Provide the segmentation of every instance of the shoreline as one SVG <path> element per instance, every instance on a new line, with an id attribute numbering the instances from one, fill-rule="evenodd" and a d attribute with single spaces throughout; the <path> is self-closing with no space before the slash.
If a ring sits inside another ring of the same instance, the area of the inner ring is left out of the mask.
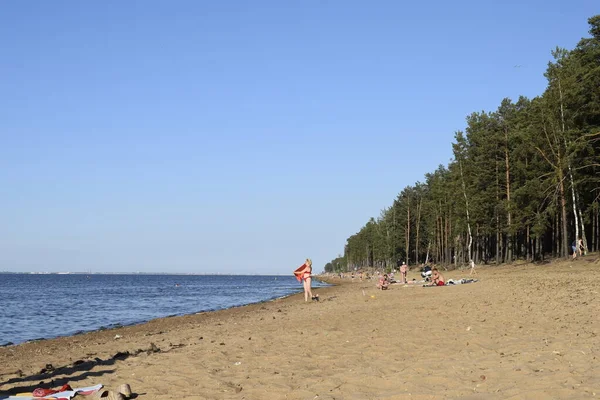
<path id="1" fill-rule="evenodd" d="M 8 349 L 21 346 L 45 342 L 63 339 L 76 338 L 85 335 L 115 331 L 128 328 L 141 327 L 159 321 L 177 318 L 183 318 L 196 316 L 200 315 L 224 312 L 230 310 L 242 309 L 246 307 L 259 305 L 287 299 L 291 297 L 303 295 L 303 291 L 299 288 L 300 292 L 295 292 L 287 295 L 270 298 L 258 301 L 224 308 L 219 308 L 197 311 L 190 313 L 167 315 L 128 324 L 115 323 L 114 326 L 102 327 L 95 329 L 77 331 L 76 333 L 64 335 L 54 336 L 32 339 L 17 343 L 0 344 L 0 351 L 3 349 Z M 346 283 L 344 282 L 332 283 L 320 278 L 314 278 L 326 285 L 315 288 L 313 286 L 313 291 L 318 290 L 320 291 L 327 288 L 331 288 Z M 3 375 L 0 371 L 0 377 Z"/>
<path id="2" fill-rule="evenodd" d="M 56 336 L 40 337 L 16 342 L 8 341 L 5 343 L 0 343 L 0 349 L 31 343 L 82 335 L 95 332 L 106 331 L 140 325 L 148 323 L 156 319 L 180 317 L 208 312 L 216 312 L 234 308 L 243 307 L 249 305 L 263 303 L 292 296 L 302 292 L 301 286 L 297 291 L 281 296 L 270 297 L 257 301 L 229 306 L 209 308 L 202 310 L 157 316 L 149 319 L 144 319 L 137 321 L 125 323 L 120 321 L 116 321 L 106 325 L 103 325 L 89 329 L 79 329 L 72 333 L 61 334 Z M 326 285 L 330 284 L 320 279 L 315 279 Z M 96 274 L 99 275 L 112 275 L 110 274 Z M 218 276 L 211 273 L 209 276 Z M 124 275 L 135 275 L 133 274 L 121 274 Z M 274 275 L 263 275 L 266 276 L 276 276 Z M 160 274 L 151 274 L 155 276 Z M 321 286 L 316 289 L 321 289 Z M 175 276 L 174 274 L 169 274 Z"/>
<path id="3" fill-rule="evenodd" d="M 201 323 L 221 325 L 220 320 L 256 312 L 272 311 L 273 307 L 284 307 L 291 301 L 303 301 L 303 291 L 261 301 L 222 309 L 202 311 L 189 314 L 161 317 L 137 324 L 84 332 L 83 333 L 29 341 L 17 344 L 0 347 L 0 395 L 8 395 L 31 391 L 38 387 L 56 387 L 70 382 L 66 377 L 62 377 L 63 372 L 71 373 L 75 371 L 92 369 L 127 360 L 129 357 L 148 356 L 157 353 L 164 354 L 183 345 L 169 342 L 166 347 L 160 344 L 166 341 L 164 337 L 172 331 L 189 330 Z M 68 360 L 57 356 L 54 351 L 70 348 Z M 329 286 L 318 287 L 319 293 L 326 292 L 338 285 L 320 280 Z M 36 385 L 25 384 L 31 381 L 39 381 Z M 40 353 L 46 357 L 40 359 Z M 200 335 L 199 340 L 206 339 Z M 35 358 L 35 363 L 29 362 Z"/>
<path id="4" fill-rule="evenodd" d="M 394 285 L 386 291 L 376 290 L 375 281 L 355 282 L 325 278 L 332 286 L 316 289 L 321 301 L 304 303 L 302 292 L 270 301 L 216 311 L 153 320 L 143 324 L 0 348 L 0 393 L 24 392 L 43 384 L 56 386 L 67 383 L 80 387 L 102 383 L 110 389 L 127 382 L 140 399 L 231 399 L 291 398 L 295 399 L 374 398 L 478 398 L 582 398 L 600 392 L 600 367 L 596 360 L 600 350 L 600 324 L 593 314 L 600 285 L 594 281 L 582 281 L 574 278 L 598 269 L 600 261 L 591 258 L 574 262 L 562 261 L 545 265 L 524 265 L 478 269 L 478 283 L 427 289 L 414 285 Z M 443 272 L 450 279 L 469 274 L 464 271 Z M 410 271 L 409 280 L 419 273 Z"/>

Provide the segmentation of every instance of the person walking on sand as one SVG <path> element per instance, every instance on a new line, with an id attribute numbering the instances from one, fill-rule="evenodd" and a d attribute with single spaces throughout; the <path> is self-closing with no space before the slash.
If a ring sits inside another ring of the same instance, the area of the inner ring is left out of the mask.
<path id="1" fill-rule="evenodd" d="M 294 272 L 298 280 L 302 280 L 303 284 L 305 298 L 305 302 L 308 302 L 309 295 L 312 300 L 314 300 L 319 298 L 313 295 L 311 289 L 312 277 L 311 279 L 312 271 L 312 263 L 311 259 L 307 258 L 304 264 Z"/>
<path id="2" fill-rule="evenodd" d="M 577 240 L 572 243 L 572 250 L 573 252 L 572 259 L 575 259 L 577 256 L 577 250 L 578 244 Z"/>

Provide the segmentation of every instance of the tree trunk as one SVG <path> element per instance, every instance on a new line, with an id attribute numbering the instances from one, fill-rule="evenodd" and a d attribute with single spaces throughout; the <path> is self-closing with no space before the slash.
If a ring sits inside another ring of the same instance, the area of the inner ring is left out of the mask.
<path id="1" fill-rule="evenodd" d="M 599 232 L 600 226 L 600 207 L 598 207 L 598 203 L 596 201 L 596 208 L 595 206 L 596 212 L 596 235 L 594 239 L 594 251 L 598 251 L 598 248 L 600 248 L 600 237 Z"/>
<path id="2" fill-rule="evenodd" d="M 499 188 L 498 171 L 498 163 L 496 160 L 496 205 L 495 209 L 496 217 L 496 265 L 500 265 L 501 261 L 501 251 L 500 244 L 501 238 L 500 225 L 498 205 L 499 199 L 498 186 Z"/>
<path id="3" fill-rule="evenodd" d="M 461 160 L 459 160 L 459 166 L 462 184 L 463 193 L 465 201 L 466 212 L 466 216 L 468 232 L 468 244 L 467 248 L 468 254 L 468 261 L 469 263 L 473 260 L 472 255 L 472 235 L 470 223 L 469 212 L 469 205 L 468 198 L 466 192 L 466 184 L 465 184 Z"/>
<path id="4" fill-rule="evenodd" d="M 474 260 L 477 264 L 481 262 L 481 238 L 479 232 L 479 226 L 477 223 L 476 228 L 476 240 Z"/>
<path id="5" fill-rule="evenodd" d="M 568 170 L 568 174 L 570 179 L 573 211 L 575 228 L 575 241 L 576 241 L 580 238 L 579 229 L 579 225 L 577 208 L 577 204 L 574 186 L 573 176 L 572 175 L 570 163 L 569 162 Z"/>
<path id="6" fill-rule="evenodd" d="M 407 220 L 406 231 L 405 244 L 406 260 L 406 264 L 409 265 L 410 255 L 409 249 L 410 247 L 410 199 L 411 198 L 407 197 Z"/>
<path id="7" fill-rule="evenodd" d="M 562 221 L 561 222 L 562 226 L 561 226 L 562 236 L 561 257 L 568 257 L 568 240 L 567 221 L 566 202 L 564 184 L 564 179 L 563 174 L 561 169 L 559 169 L 559 191 Z"/>
<path id="8" fill-rule="evenodd" d="M 506 262 L 511 263 L 513 258 L 511 222 L 511 214 L 510 181 L 510 169 L 509 158 L 508 135 L 508 130 L 505 126 L 505 157 L 506 179 L 506 185 L 507 207 L 507 237 L 506 242 L 507 246 L 506 255 Z"/>
<path id="9" fill-rule="evenodd" d="M 595 251 L 595 242 L 596 222 L 595 213 L 593 209 L 592 212 L 592 235 L 592 240 L 590 248 L 593 250 L 591 251 Z"/>
<path id="10" fill-rule="evenodd" d="M 444 264 L 446 265 L 450 264 L 450 248 L 449 243 L 450 233 L 449 222 L 450 220 L 449 215 L 446 215 L 444 227 L 444 235 L 445 235 L 444 239 L 445 241 L 444 245 L 445 249 L 444 256 Z"/>
<path id="11" fill-rule="evenodd" d="M 439 204 L 439 244 L 437 252 L 436 261 L 438 263 L 442 262 L 444 249 L 443 246 L 443 219 L 441 203 L 440 201 Z"/>
<path id="12" fill-rule="evenodd" d="M 436 245 L 433 253 L 435 254 L 435 259 L 438 260 L 440 259 L 440 255 L 439 250 L 441 246 L 441 242 L 440 237 L 441 233 L 441 226 L 439 214 L 436 218 L 435 237 L 435 241 Z"/>
<path id="13" fill-rule="evenodd" d="M 563 179 L 563 171 L 559 168 L 560 188 L 562 215 L 562 236 L 563 244 L 562 249 L 564 258 L 568 256 L 568 236 L 567 227 L 566 206 L 566 202 Z M 565 152 L 567 151 L 565 134 L 566 130 L 564 114 L 563 94 L 562 89 L 561 80 L 559 77 L 558 82 L 560 106 L 561 122 L 562 135 L 565 146 Z M 577 234 L 575 240 L 579 240 L 578 231 L 579 227 L 577 223 L 577 215 L 576 211 L 575 198 L 573 199 L 574 205 L 574 215 Z M 574 198 L 573 180 L 571 176 L 571 183 Z M 569 175 L 571 175 L 570 165 L 567 159 L 569 170 Z M 559 161 L 558 166 L 561 168 L 562 164 Z"/>
<path id="14" fill-rule="evenodd" d="M 417 266 L 419 263 L 419 239 L 420 223 L 422 204 L 422 197 L 420 197 L 418 202 L 417 205 L 417 214 L 416 229 L 416 233 L 415 254 L 415 262 Z"/>
<path id="15" fill-rule="evenodd" d="M 561 257 L 562 252 L 561 241 L 561 226 L 560 221 L 561 221 L 559 212 L 556 213 L 555 229 L 556 233 L 555 234 L 555 251 L 554 256 L 557 257 Z"/>
<path id="16" fill-rule="evenodd" d="M 525 235 L 526 235 L 525 242 L 527 245 L 525 248 L 525 258 L 528 262 L 531 261 L 530 253 L 531 247 L 531 240 L 529 236 L 529 225 L 527 225 L 527 227 Z"/>
<path id="17" fill-rule="evenodd" d="M 594 252 L 598 250 L 598 244 L 597 246 L 598 236 L 598 206 L 597 202 L 593 202 L 592 213 L 592 219 L 593 223 L 592 234 L 592 242 L 593 250 Z"/>
<path id="18" fill-rule="evenodd" d="M 581 207 L 578 207 L 579 216 L 579 220 L 581 225 L 581 237 L 584 249 L 582 251 L 584 255 L 587 254 L 588 249 L 588 245 L 587 240 L 585 229 L 583 215 L 582 217 Z"/>
<path id="19" fill-rule="evenodd" d="M 581 208 L 579 205 L 580 203 L 579 198 L 579 194 L 578 192 L 574 190 L 575 198 L 577 206 L 577 210 L 579 215 L 579 220 L 578 218 L 581 228 L 581 232 L 580 237 L 582 240 L 584 249 L 583 250 L 583 254 L 586 254 L 588 250 L 588 246 L 585 228 L 584 220 L 582 214 Z M 572 187 L 574 186 L 572 182 Z"/>
<path id="20" fill-rule="evenodd" d="M 449 211 L 446 212 L 448 212 L 446 222 L 447 231 L 446 234 L 446 264 L 451 264 L 452 262 L 452 253 L 453 249 L 452 232 L 451 226 L 452 220 Z"/>

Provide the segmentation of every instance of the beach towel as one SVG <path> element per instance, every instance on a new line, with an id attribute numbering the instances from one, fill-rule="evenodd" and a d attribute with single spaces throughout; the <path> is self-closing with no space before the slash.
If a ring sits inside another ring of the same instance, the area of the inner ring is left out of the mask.
<path id="1" fill-rule="evenodd" d="M 32 392 L 33 397 L 37 397 L 41 398 L 58 393 L 62 392 L 71 391 L 73 390 L 70 385 L 66 384 L 64 385 L 58 389 L 38 388 L 37 388 Z"/>
<path id="2" fill-rule="evenodd" d="M 303 264 L 303 265 L 298 268 L 294 271 L 294 274 L 297 280 L 300 281 L 302 280 L 302 275 L 303 275 L 305 270 L 307 267 L 306 263 Z"/>
<path id="3" fill-rule="evenodd" d="M 423 285 L 423 287 L 443 287 L 457 285 L 478 282 L 478 280 L 476 279 L 463 279 L 465 278 L 457 280 L 449 279 L 445 284 L 441 286 L 437 285 Z"/>
<path id="4" fill-rule="evenodd" d="M 462 284 L 473 283 L 479 281 L 476 279 L 468 279 L 462 278 L 464 279 L 457 280 L 449 279 L 447 283 L 445 284 L 450 285 L 455 285 Z"/>
<path id="5" fill-rule="evenodd" d="M 14 399 L 15 400 L 38 400 L 42 399 L 47 400 L 71 400 L 76 394 L 85 395 L 90 395 L 95 393 L 103 387 L 102 383 L 94 386 L 81 388 L 77 388 L 69 391 L 64 391 L 56 393 L 43 397 L 34 397 L 32 393 L 22 393 L 12 396 L 6 396 L 0 395 L 0 400 Z"/>

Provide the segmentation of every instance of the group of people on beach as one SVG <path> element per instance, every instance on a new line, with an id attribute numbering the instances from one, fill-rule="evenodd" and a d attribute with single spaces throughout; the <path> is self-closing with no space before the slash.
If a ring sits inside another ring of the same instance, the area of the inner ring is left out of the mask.
<path id="1" fill-rule="evenodd" d="M 435 266 L 432 268 L 428 266 L 423 266 L 421 273 L 422 277 L 429 282 L 424 286 L 445 286 L 446 282 L 444 277 Z M 378 289 L 382 290 L 386 290 L 392 282 L 390 280 L 388 274 L 383 274 L 379 279 L 377 286 Z M 404 261 L 400 266 L 401 278 L 400 284 L 405 284 L 409 283 L 407 277 L 408 267 Z"/>
<path id="2" fill-rule="evenodd" d="M 305 302 L 309 302 L 309 298 L 314 301 L 319 301 L 319 296 L 312 293 L 312 259 L 307 258 L 304 263 L 294 271 L 295 278 L 303 283 Z M 444 277 L 436 267 L 431 268 L 426 265 L 427 273 L 426 279 L 430 281 L 426 286 L 444 286 L 446 281 Z M 386 290 L 393 281 L 387 273 L 381 275 L 377 284 L 377 288 L 381 290 Z M 408 268 L 405 262 L 399 263 L 398 264 L 401 276 L 400 284 L 407 284 L 408 282 L 407 278 Z"/>
<path id="3" fill-rule="evenodd" d="M 380 276 L 377 286 L 378 289 L 383 290 L 387 290 L 391 283 L 395 283 L 391 277 L 387 273 Z M 408 267 L 405 262 L 400 263 L 402 264 L 398 263 L 401 276 L 400 281 L 401 284 L 405 284 L 408 283 L 407 279 Z"/>

